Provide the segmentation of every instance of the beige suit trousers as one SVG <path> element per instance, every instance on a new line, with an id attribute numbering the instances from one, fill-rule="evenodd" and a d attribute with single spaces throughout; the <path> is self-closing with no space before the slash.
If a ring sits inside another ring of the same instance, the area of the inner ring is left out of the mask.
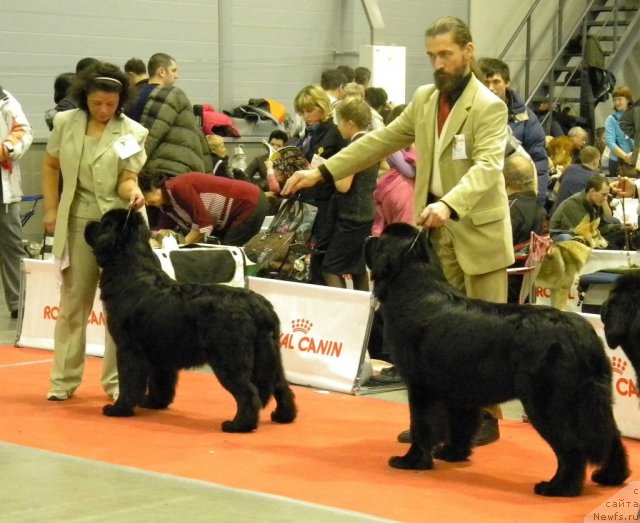
<path id="1" fill-rule="evenodd" d="M 70 265 L 62 271 L 62 280 L 59 313 L 54 332 L 54 360 L 50 375 L 50 391 L 65 391 L 72 395 L 82 381 L 86 348 L 86 335 L 87 323 L 90 316 L 99 279 L 99 268 L 92 252 L 84 238 L 84 229 L 89 220 L 70 216 L 68 228 L 68 249 Z M 118 382 L 115 345 L 105 326 L 105 350 L 102 367 L 101 384 L 106 394 L 112 398 L 118 391 Z"/>
<path id="2" fill-rule="evenodd" d="M 468 275 L 463 272 L 457 260 L 455 250 L 455 238 L 445 227 L 430 230 L 432 244 L 441 262 L 444 276 L 451 285 L 471 298 L 475 298 L 497 303 L 506 303 L 508 286 L 506 268 L 479 275 Z M 499 405 L 492 405 L 484 409 L 496 419 L 502 419 L 502 411 Z"/>

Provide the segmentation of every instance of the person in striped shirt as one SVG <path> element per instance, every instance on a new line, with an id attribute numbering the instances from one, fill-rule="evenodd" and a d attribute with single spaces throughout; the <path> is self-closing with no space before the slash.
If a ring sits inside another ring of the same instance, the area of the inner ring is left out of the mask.
<path id="1" fill-rule="evenodd" d="M 143 172 L 139 177 L 139 184 L 147 205 L 160 208 L 160 217 L 154 229 L 174 229 L 177 225 L 185 234 L 186 244 L 201 242 L 211 235 L 217 238 L 225 245 L 241 246 L 259 231 L 269 208 L 268 200 L 261 189 L 252 183 L 198 172 L 192 172 L 173 177 L 150 175 Z"/>

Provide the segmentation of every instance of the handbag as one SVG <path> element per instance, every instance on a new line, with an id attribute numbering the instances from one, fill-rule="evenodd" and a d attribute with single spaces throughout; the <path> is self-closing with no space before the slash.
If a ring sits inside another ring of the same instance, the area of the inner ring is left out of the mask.
<path id="1" fill-rule="evenodd" d="M 285 264 L 291 245 L 298 244 L 306 246 L 309 242 L 317 210 L 317 207 L 296 198 L 285 200 L 277 212 L 268 229 L 260 232 L 253 236 L 244 246 L 246 256 L 257 265 L 256 269 L 259 276 L 272 271 L 286 270 Z"/>

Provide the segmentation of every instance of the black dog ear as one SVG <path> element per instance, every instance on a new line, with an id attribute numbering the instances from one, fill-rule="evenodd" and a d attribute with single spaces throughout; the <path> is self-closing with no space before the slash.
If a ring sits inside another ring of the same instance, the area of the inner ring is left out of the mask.
<path id="1" fill-rule="evenodd" d="M 373 266 L 376 251 L 377 251 L 379 241 L 378 237 L 369 236 L 365 241 L 364 248 L 364 253 L 365 263 L 367 267 L 371 270 Z"/>

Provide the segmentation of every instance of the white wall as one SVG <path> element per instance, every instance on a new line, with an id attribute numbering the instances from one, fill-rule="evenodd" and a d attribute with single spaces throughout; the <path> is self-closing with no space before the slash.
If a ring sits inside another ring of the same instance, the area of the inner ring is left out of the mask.
<path id="1" fill-rule="evenodd" d="M 100 2 L 85 0 L 1 0 L 0 16 L 11 23 L 3 24 L 3 36 L 0 51 L 0 83 L 20 99 L 40 141 L 48 135 L 42 114 L 52 105 L 53 81 L 58 73 L 74 70 L 76 62 L 82 57 L 93 56 L 122 66 L 127 59 L 137 56 L 145 61 L 155 52 L 165 52 L 177 58 L 180 76 L 178 85 L 186 91 L 193 103 L 212 103 L 217 109 L 230 109 L 254 97 L 275 98 L 291 109 L 294 96 L 305 84 L 318 82 L 322 71 L 340 64 L 357 65 L 359 44 L 370 44 L 370 34 L 362 3 L 357 0 L 271 0 L 267 2 L 260 0 L 107 0 Z M 432 81 L 423 48 L 424 29 L 438 17 L 450 14 L 468 20 L 468 0 L 429 1 L 419 0 L 378 0 L 386 26 L 383 44 L 407 46 L 407 98 L 421 84 Z M 225 102 L 221 108 L 221 88 Z"/>

